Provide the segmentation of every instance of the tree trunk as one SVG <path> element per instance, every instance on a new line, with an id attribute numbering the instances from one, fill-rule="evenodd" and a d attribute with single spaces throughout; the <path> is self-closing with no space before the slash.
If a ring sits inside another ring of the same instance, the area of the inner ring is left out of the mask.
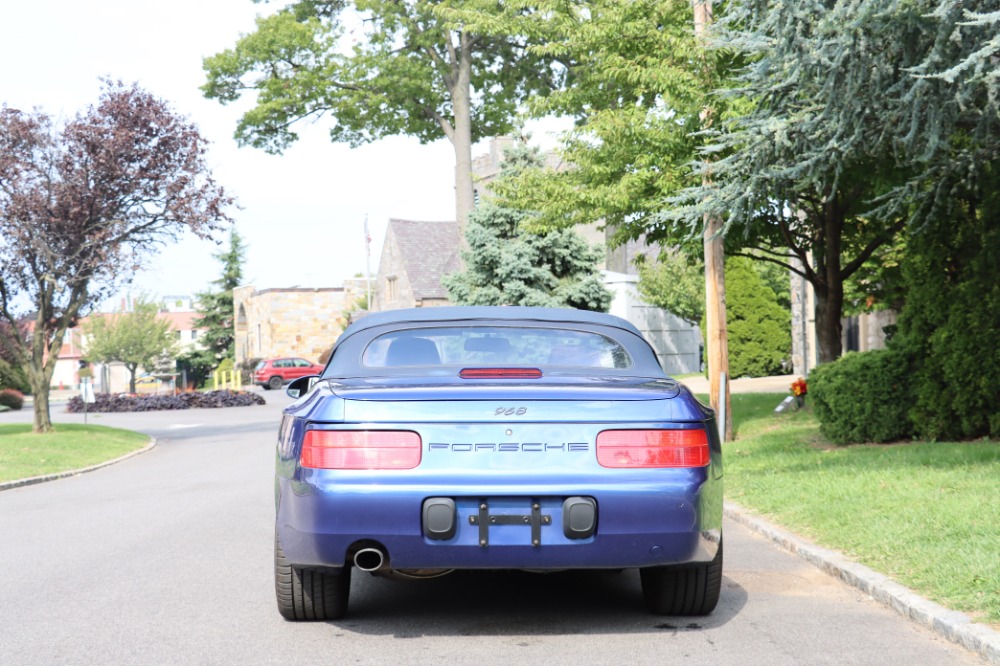
<path id="1" fill-rule="evenodd" d="M 137 365 L 129 364 L 125 364 L 130 374 L 129 383 L 129 391 L 132 395 L 136 393 L 136 377 Z"/>
<path id="2" fill-rule="evenodd" d="M 469 213 L 473 210 L 475 204 L 472 174 L 471 89 L 471 56 L 470 38 L 464 31 L 460 37 L 461 42 L 458 57 L 457 75 L 452 96 L 452 103 L 454 114 L 454 128 L 453 145 L 455 156 L 456 217 L 459 227 L 461 241 L 464 247 L 464 234 Z"/>
<path id="3" fill-rule="evenodd" d="M 45 433 L 53 431 L 53 426 L 51 422 L 49 396 L 52 377 L 54 373 L 57 357 L 61 349 L 63 336 L 58 334 L 48 347 L 44 325 L 44 320 L 41 313 L 46 309 L 41 307 L 35 323 L 35 329 L 32 334 L 32 340 L 30 364 L 28 368 L 28 377 L 33 395 L 33 408 L 34 416 L 33 433 Z"/>
<path id="4" fill-rule="evenodd" d="M 815 292 L 815 311 L 817 350 L 817 362 L 821 364 L 838 359 L 842 353 L 842 329 L 841 318 L 844 298 L 842 280 L 837 280 L 832 284 L 823 285 L 822 288 L 814 286 Z"/>
<path id="5" fill-rule="evenodd" d="M 47 433 L 53 431 L 53 426 L 51 422 L 49 396 L 50 390 L 49 381 L 43 376 L 41 381 L 36 381 L 39 379 L 34 372 L 31 371 L 29 381 L 33 395 L 33 411 L 34 417 L 33 432 L 38 433 Z"/>
<path id="6" fill-rule="evenodd" d="M 822 241 L 818 246 L 816 278 L 814 286 L 816 300 L 815 311 L 817 346 L 817 362 L 821 364 L 835 360 L 840 357 L 842 352 L 841 333 L 841 320 L 844 296 L 844 288 L 842 270 L 842 239 L 845 220 L 845 208 L 840 196 L 834 195 L 827 198 L 824 208 L 823 230 Z"/>

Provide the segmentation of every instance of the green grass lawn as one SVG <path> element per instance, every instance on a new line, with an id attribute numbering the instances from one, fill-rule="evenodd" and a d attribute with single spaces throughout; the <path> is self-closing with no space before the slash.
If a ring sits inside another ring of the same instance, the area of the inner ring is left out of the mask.
<path id="1" fill-rule="evenodd" d="M 1000 629 L 1000 441 L 913 443 L 832 447 L 819 433 L 818 422 L 809 410 L 781 415 L 772 413 L 782 395 L 738 394 L 731 397 L 736 441 L 724 445 L 727 498 L 827 547 L 833 548 L 943 605 L 969 614 L 974 618 Z"/>
<path id="2" fill-rule="evenodd" d="M 56 432 L 42 435 L 32 433 L 30 424 L 0 424 L 0 482 L 9 481 L 82 468 L 110 460 L 143 447 L 150 441 L 148 436 L 133 432 L 101 426 L 93 426 L 74 424 L 58 424 Z"/>

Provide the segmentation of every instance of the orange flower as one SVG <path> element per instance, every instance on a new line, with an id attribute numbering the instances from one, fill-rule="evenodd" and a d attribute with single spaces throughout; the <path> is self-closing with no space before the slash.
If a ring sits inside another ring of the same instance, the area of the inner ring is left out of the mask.
<path id="1" fill-rule="evenodd" d="M 791 392 L 794 396 L 799 397 L 803 396 L 807 394 L 807 384 L 804 378 L 800 378 L 799 378 L 791 384 Z"/>

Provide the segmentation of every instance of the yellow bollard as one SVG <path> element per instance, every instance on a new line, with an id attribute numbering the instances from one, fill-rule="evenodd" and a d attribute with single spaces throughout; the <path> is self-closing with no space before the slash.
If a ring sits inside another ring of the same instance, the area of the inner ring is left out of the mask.
<path id="1" fill-rule="evenodd" d="M 219 386 L 219 374 L 218 370 L 217 370 L 213 372 L 213 390 L 218 390 Z"/>

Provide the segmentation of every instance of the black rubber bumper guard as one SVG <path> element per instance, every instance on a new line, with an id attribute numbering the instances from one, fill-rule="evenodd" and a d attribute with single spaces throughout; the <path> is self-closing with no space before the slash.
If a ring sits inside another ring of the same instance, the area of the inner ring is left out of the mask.
<path id="1" fill-rule="evenodd" d="M 532 500 L 530 515 L 504 514 L 490 515 L 488 502 L 480 501 L 478 514 L 468 516 L 469 524 L 479 526 L 478 542 L 481 547 L 489 547 L 489 531 L 491 526 L 510 525 L 525 525 L 531 527 L 531 546 L 540 548 L 542 526 L 552 525 L 552 515 L 543 514 L 540 501 Z M 578 540 L 592 537 L 596 530 L 597 508 L 595 499 L 585 497 L 571 497 L 563 501 L 563 531 L 566 538 Z M 423 508 L 424 534 L 429 538 L 436 540 L 447 540 L 453 538 L 457 530 L 455 501 L 450 498 L 430 498 L 425 500 Z"/>

